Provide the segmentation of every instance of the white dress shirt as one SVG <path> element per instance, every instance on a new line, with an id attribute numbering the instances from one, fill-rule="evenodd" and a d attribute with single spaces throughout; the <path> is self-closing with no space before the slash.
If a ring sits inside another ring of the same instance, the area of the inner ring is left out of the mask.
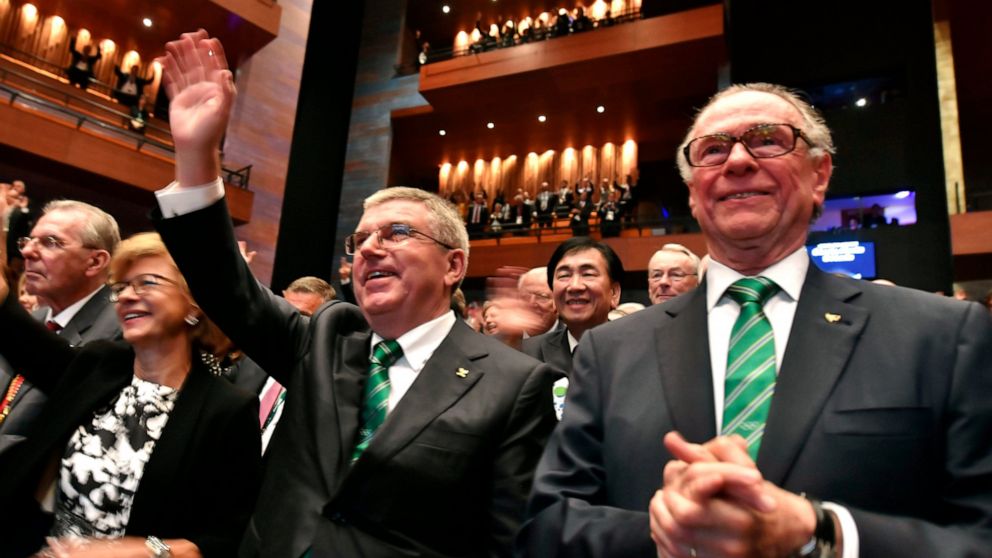
<path id="1" fill-rule="evenodd" d="M 450 332 L 457 321 L 453 311 L 449 311 L 436 318 L 420 325 L 405 333 L 396 339 L 403 351 L 403 355 L 389 368 L 390 390 L 387 413 L 392 412 L 414 382 L 426 363 Z M 369 356 L 371 360 L 372 348 L 384 338 L 373 332 Z"/>
<path id="2" fill-rule="evenodd" d="M 706 273 L 706 301 L 714 403 L 717 431 L 721 430 L 724 405 L 724 388 L 731 331 L 740 311 L 740 306 L 725 294 L 728 287 L 745 276 L 712 258 Z M 802 288 L 810 263 L 806 248 L 802 247 L 756 275 L 765 277 L 773 281 L 780 287 L 779 291 L 765 302 L 763 310 L 773 329 L 777 373 L 782 363 Z M 844 507 L 824 501 L 823 506 L 836 514 L 840 522 L 844 547 L 841 558 L 857 558 L 859 554 L 859 539 L 856 525 L 849 511 Z"/>

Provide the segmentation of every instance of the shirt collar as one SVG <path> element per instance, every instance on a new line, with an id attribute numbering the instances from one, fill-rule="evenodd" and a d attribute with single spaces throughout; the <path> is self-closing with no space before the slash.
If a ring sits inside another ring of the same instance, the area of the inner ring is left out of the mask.
<path id="1" fill-rule="evenodd" d="M 567 328 L 565 329 L 566 333 L 570 352 L 574 353 L 574 351 L 579 342 L 571 333 Z"/>
<path id="2" fill-rule="evenodd" d="M 449 311 L 436 318 L 413 328 L 396 339 L 403 351 L 403 356 L 414 371 L 420 371 L 437 348 L 446 337 L 455 324 L 456 319 L 453 311 Z M 372 348 L 384 338 L 376 333 L 372 334 Z M 370 357 L 372 352 L 370 347 Z"/>
<path id="3" fill-rule="evenodd" d="M 804 245 L 786 257 L 755 275 L 763 276 L 775 282 L 785 294 L 797 302 L 809 267 L 809 258 Z M 718 304 L 728 287 L 738 280 L 746 276 L 712 258 L 706 272 L 707 298 L 707 311 L 711 310 Z"/>
<path id="4" fill-rule="evenodd" d="M 45 322 L 53 321 L 59 324 L 60 328 L 65 328 L 68 324 L 87 302 L 95 296 L 104 286 L 101 286 L 86 296 L 65 308 L 58 314 L 53 316 L 53 310 L 49 307 L 47 312 Z"/>

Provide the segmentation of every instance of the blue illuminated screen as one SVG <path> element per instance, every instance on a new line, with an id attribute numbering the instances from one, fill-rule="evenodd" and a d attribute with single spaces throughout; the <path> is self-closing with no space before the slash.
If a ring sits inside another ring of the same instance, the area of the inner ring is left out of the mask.
<path id="1" fill-rule="evenodd" d="M 876 263 L 874 242 L 855 241 L 843 241 L 839 242 L 823 242 L 807 246 L 808 251 L 811 259 L 818 268 L 829 273 L 840 273 L 858 279 L 872 279 L 876 277 Z"/>

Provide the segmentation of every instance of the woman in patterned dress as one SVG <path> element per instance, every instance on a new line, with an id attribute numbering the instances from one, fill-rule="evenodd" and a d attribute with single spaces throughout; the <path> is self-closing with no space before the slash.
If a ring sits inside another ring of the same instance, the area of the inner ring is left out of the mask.
<path id="1" fill-rule="evenodd" d="M 77 350 L 25 313 L 0 280 L 0 352 L 31 382 L 50 397 L 29 438 L 3 455 L 0 465 L 1 538 L 4 556 L 109 557 L 140 556 L 234 556 L 257 492 L 260 453 L 257 399 L 211 374 L 195 355 L 198 325 L 202 316 L 177 268 L 157 234 L 144 232 L 122 242 L 111 262 L 111 294 L 126 342 L 95 342 Z"/>

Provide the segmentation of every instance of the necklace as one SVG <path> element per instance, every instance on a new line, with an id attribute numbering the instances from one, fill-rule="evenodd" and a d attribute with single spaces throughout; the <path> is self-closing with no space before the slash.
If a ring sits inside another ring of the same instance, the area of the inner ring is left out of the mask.
<path id="1" fill-rule="evenodd" d="M 206 351 L 201 350 L 199 352 L 201 360 L 203 363 L 213 375 L 225 377 L 229 377 L 232 372 L 236 367 L 236 363 L 230 362 L 229 358 L 219 359 L 214 355 Z M 229 362 L 225 367 L 224 363 L 225 361 Z"/>

